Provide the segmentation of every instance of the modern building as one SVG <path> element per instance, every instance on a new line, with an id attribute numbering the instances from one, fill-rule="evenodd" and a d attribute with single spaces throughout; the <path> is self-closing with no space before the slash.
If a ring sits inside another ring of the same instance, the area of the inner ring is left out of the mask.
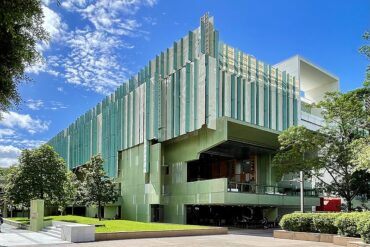
<path id="1" fill-rule="evenodd" d="M 320 100 L 324 91 L 338 89 L 338 79 L 317 66 L 298 56 L 294 57 L 274 66 L 258 60 L 254 57 L 228 45 L 219 39 L 219 33 L 214 27 L 214 19 L 207 14 L 201 18 L 200 26 L 159 54 L 134 76 L 96 106 L 88 111 L 48 142 L 66 160 L 69 169 L 74 169 L 84 164 L 93 155 L 101 153 L 105 161 L 104 167 L 108 175 L 115 178 L 120 187 L 122 197 L 117 203 L 104 208 L 105 218 L 112 218 L 117 214 L 125 219 L 143 221 L 160 221 L 176 223 L 215 224 L 236 224 L 242 216 L 258 218 L 265 216 L 273 220 L 279 215 L 299 209 L 299 186 L 293 175 L 286 175 L 283 181 L 275 175 L 271 162 L 273 156 L 279 146 L 277 138 L 278 134 L 289 126 L 303 124 L 314 129 L 316 121 L 321 120 L 303 102 Z M 308 210 L 321 203 L 308 180 L 305 185 L 305 205 Z M 94 209 L 88 208 L 85 214 L 95 216 Z"/>

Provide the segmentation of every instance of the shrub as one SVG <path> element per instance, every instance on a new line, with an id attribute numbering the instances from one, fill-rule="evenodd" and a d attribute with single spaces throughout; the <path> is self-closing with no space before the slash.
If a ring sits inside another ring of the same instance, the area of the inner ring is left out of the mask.
<path id="1" fill-rule="evenodd" d="M 339 213 L 317 213 L 319 214 L 315 214 L 313 218 L 313 227 L 315 231 L 315 232 L 331 234 L 337 234 L 338 230 L 338 228 L 335 224 L 336 219 L 342 214 Z"/>
<path id="2" fill-rule="evenodd" d="M 279 223 L 282 229 L 290 231 L 307 232 L 315 232 L 333 234 L 337 233 L 341 235 L 352 237 L 361 237 L 365 242 L 370 243 L 370 212 L 354 212 L 352 213 L 296 213 L 288 214 L 284 215 Z"/>
<path id="3" fill-rule="evenodd" d="M 366 215 L 360 219 L 357 223 L 357 231 L 360 235 L 363 240 L 367 243 L 370 243 L 370 213 L 366 213 Z"/>
<path id="4" fill-rule="evenodd" d="M 366 213 L 354 212 L 352 213 L 344 213 L 342 214 L 336 219 L 335 224 L 338 228 L 338 233 L 341 235 L 352 237 L 359 237 L 360 235 L 357 231 L 357 224 L 359 221 Z"/>
<path id="5" fill-rule="evenodd" d="M 313 225 L 313 218 L 316 214 L 308 213 L 291 213 L 293 214 L 288 214 L 284 215 L 280 221 L 279 225 L 285 230 L 291 231 L 306 232 L 315 232 Z"/>

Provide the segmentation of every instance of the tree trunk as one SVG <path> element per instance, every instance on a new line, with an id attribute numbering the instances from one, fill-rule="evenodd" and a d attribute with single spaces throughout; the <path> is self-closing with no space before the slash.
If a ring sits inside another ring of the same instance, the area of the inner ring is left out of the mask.
<path id="1" fill-rule="evenodd" d="M 72 215 L 74 215 L 74 203 L 72 206 Z"/>
<path id="2" fill-rule="evenodd" d="M 348 213 L 349 212 L 353 211 L 352 210 L 352 202 L 351 198 L 346 198 L 347 206 Z"/>
<path id="3" fill-rule="evenodd" d="M 102 203 L 98 202 L 98 216 L 100 222 L 101 220 L 101 204 Z"/>

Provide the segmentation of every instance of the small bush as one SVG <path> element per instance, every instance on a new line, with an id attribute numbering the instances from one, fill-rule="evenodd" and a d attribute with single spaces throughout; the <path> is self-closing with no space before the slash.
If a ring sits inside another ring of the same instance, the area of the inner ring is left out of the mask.
<path id="1" fill-rule="evenodd" d="M 360 217 L 362 218 L 357 222 L 357 231 L 360 235 L 363 240 L 367 243 L 370 243 L 370 213 L 367 213 L 364 217 Z"/>
<path id="2" fill-rule="evenodd" d="M 338 230 L 338 228 L 335 224 L 336 219 L 340 216 L 340 213 L 317 213 L 313 218 L 313 227 L 315 231 L 315 232 L 331 234 L 337 234 Z"/>
<path id="3" fill-rule="evenodd" d="M 284 215 L 280 221 L 279 225 L 285 230 L 291 231 L 306 232 L 315 232 L 313 225 L 313 218 L 316 214 L 308 213 L 291 213 L 293 214 L 288 214 Z"/>
<path id="4" fill-rule="evenodd" d="M 357 213 L 344 213 L 342 214 L 336 219 L 335 224 L 338 228 L 338 233 L 341 235 L 352 237 L 359 237 L 360 235 L 357 231 L 357 224 L 359 220 L 360 220 L 362 216 L 363 218 L 365 213 L 359 213 L 355 212 Z"/>

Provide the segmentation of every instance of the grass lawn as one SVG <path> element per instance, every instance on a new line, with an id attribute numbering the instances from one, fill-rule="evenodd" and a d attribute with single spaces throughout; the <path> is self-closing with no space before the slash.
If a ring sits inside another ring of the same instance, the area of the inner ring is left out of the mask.
<path id="1" fill-rule="evenodd" d="M 104 220 L 100 221 L 95 218 L 84 217 L 80 216 L 67 215 L 65 216 L 51 216 L 45 217 L 45 220 L 52 220 L 69 222 L 87 224 L 101 224 L 105 225 L 96 227 L 96 232 L 108 232 L 131 231 L 152 231 L 173 230 L 196 229 L 204 229 L 209 227 L 204 226 L 188 225 L 169 224 L 163 223 L 146 223 L 133 221 L 123 220 Z M 9 219 L 20 222 L 25 224 L 29 224 L 29 219 L 22 217 L 9 218 Z"/>

